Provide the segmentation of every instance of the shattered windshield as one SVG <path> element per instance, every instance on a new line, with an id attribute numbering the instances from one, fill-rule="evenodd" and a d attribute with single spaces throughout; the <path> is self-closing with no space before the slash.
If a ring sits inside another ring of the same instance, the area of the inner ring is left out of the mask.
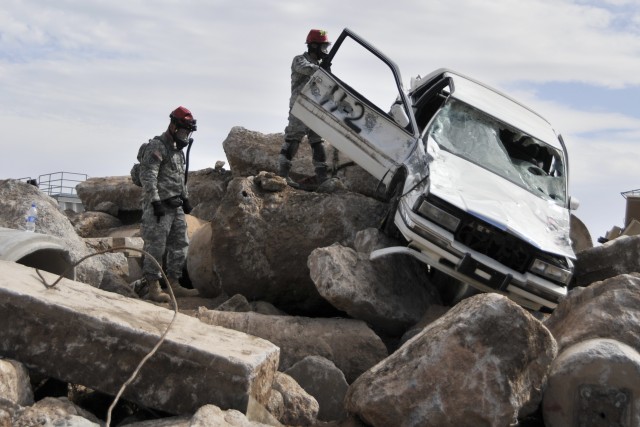
<path id="1" fill-rule="evenodd" d="M 451 100 L 440 110 L 424 136 L 436 142 L 440 148 L 476 164 L 526 189 L 537 196 L 562 206 L 566 205 L 565 171 L 562 152 L 493 118 L 470 106 L 454 99 Z"/>

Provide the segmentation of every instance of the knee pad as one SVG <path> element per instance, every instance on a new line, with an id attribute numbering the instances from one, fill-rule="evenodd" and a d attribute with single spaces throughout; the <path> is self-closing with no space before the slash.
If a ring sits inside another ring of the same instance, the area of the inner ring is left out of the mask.
<path id="1" fill-rule="evenodd" d="M 299 145 L 299 141 L 287 140 L 286 139 L 284 143 L 280 152 L 280 155 L 285 157 L 287 160 L 291 161 L 292 159 L 295 155 L 298 149 Z"/>

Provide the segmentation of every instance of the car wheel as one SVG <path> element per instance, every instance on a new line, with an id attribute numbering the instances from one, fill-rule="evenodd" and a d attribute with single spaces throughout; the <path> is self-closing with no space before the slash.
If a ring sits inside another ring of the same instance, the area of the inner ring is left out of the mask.
<path id="1" fill-rule="evenodd" d="M 450 276 L 432 267 L 431 266 L 430 278 L 432 283 L 437 289 L 441 297 L 443 304 L 447 306 L 453 306 L 464 299 L 480 292 L 465 283 Z"/>

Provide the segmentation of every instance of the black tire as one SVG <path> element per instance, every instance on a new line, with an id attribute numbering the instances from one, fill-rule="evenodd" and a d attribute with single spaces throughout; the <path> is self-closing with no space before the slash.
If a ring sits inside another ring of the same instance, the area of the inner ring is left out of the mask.
<path id="1" fill-rule="evenodd" d="M 441 297 L 443 304 L 447 306 L 453 306 L 464 299 L 480 292 L 465 283 L 454 278 L 430 266 L 431 270 L 431 281 L 438 291 Z"/>

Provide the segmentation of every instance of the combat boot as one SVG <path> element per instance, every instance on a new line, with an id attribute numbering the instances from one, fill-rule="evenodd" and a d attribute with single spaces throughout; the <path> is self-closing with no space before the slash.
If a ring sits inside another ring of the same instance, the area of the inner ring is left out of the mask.
<path id="1" fill-rule="evenodd" d="M 328 166 L 324 165 L 323 166 L 319 166 L 315 167 L 315 176 L 317 185 L 319 185 L 326 181 L 328 179 L 327 172 L 327 167 Z"/>
<path id="2" fill-rule="evenodd" d="M 167 293 L 163 292 L 161 288 L 158 280 L 152 280 L 148 282 L 148 292 L 146 297 L 147 299 L 155 302 L 168 303 L 171 301 L 171 297 Z"/>
<path id="3" fill-rule="evenodd" d="M 287 159 L 282 153 L 279 157 L 278 168 L 278 175 L 286 180 L 288 185 L 294 188 L 299 188 L 300 186 L 299 184 L 289 177 L 289 173 L 291 168 L 291 161 Z"/>
<path id="4" fill-rule="evenodd" d="M 171 288 L 175 297 L 194 297 L 199 296 L 199 291 L 195 289 L 188 289 L 180 285 L 178 278 L 169 278 L 169 285 Z"/>

